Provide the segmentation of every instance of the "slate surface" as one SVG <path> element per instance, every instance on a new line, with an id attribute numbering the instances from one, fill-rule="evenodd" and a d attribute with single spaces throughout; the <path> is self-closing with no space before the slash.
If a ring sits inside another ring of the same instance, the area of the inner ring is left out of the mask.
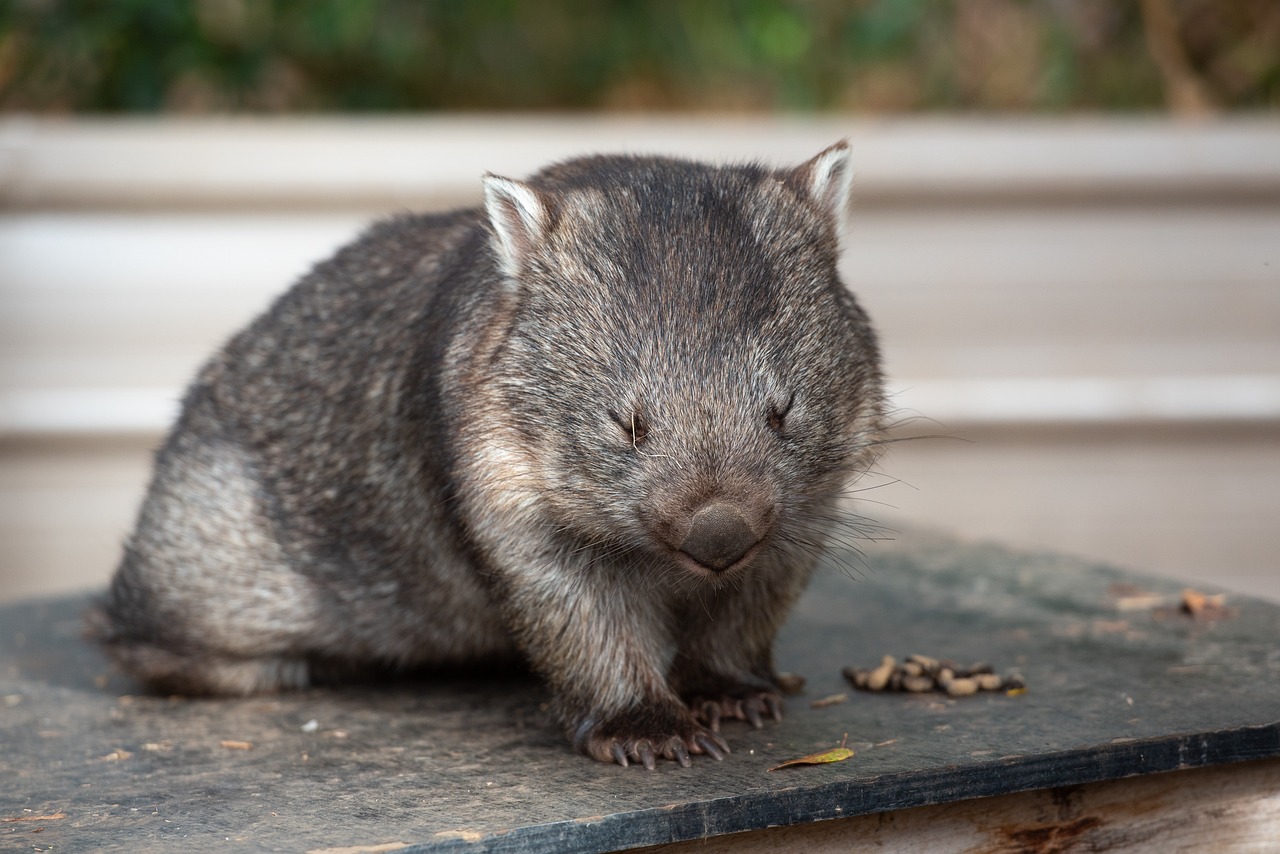
<path id="1" fill-rule="evenodd" d="M 756 732 L 737 722 L 724 727 L 734 752 L 721 763 L 698 757 L 689 770 L 664 762 L 656 772 L 602 765 L 572 754 L 545 717 L 543 689 L 520 673 L 456 676 L 244 700 L 194 700 L 141 696 L 77 636 L 84 597 L 23 602 L 0 609 L 0 848 L 7 850 L 198 850 L 297 851 L 406 843 L 405 851 L 594 852 L 1045 787 L 1280 755 L 1280 606 L 1228 596 L 1228 617 L 1199 622 L 1115 587 L 1126 583 L 1177 601 L 1177 586 L 1057 556 L 1018 553 L 915 534 L 875 546 L 851 579 L 833 565 L 819 577 L 784 631 L 777 654 L 781 668 L 807 676 L 806 693 L 789 699 L 787 720 Z M 839 670 L 913 652 L 1017 669 L 1030 685 L 1025 696 L 982 695 L 950 701 L 938 695 L 866 694 L 846 686 Z M 857 754 L 841 764 L 766 771 L 781 761 L 836 745 L 845 732 Z M 811 700 L 843 691 L 847 702 L 814 710 Z"/>

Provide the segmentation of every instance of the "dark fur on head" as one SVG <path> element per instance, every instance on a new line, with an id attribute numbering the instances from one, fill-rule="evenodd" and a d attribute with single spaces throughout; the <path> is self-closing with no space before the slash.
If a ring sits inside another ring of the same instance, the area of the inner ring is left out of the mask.
<path id="1" fill-rule="evenodd" d="M 120 663 L 162 690 L 240 694 L 308 684 L 322 668 L 456 664 L 523 654 L 551 687 L 556 715 L 576 747 L 598 759 L 626 763 L 727 751 L 717 727 L 722 716 L 752 720 L 782 707 L 770 651 L 773 638 L 834 529 L 840 489 L 871 462 L 883 410 L 879 361 L 872 328 L 837 275 L 838 244 L 848 187 L 847 147 L 840 143 L 795 169 L 706 165 L 668 158 L 590 157 L 551 166 L 524 182 L 487 175 L 485 209 L 383 222 L 313 271 L 203 368 L 157 461 L 155 477 L 95 630 Z"/>

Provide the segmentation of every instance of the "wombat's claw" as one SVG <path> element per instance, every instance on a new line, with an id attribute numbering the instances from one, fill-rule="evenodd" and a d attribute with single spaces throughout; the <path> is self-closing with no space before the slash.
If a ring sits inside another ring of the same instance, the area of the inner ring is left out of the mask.
<path id="1" fill-rule="evenodd" d="M 588 737 L 581 747 L 587 754 L 597 759 L 627 767 L 634 762 L 643 765 L 650 770 L 655 769 L 658 757 L 679 763 L 683 767 L 691 767 L 692 761 L 691 754 L 704 754 L 720 761 L 729 750 L 728 745 L 717 735 L 697 726 L 696 731 L 686 736 L 666 736 L 631 738 L 602 736 Z"/>
<path id="2" fill-rule="evenodd" d="M 696 719 L 704 723 L 714 732 L 719 732 L 721 715 L 720 702 L 707 700 L 694 703 L 692 710 Z"/>
<path id="3" fill-rule="evenodd" d="M 742 697 L 724 696 L 718 699 L 708 699 L 700 698 L 691 703 L 691 710 L 696 720 L 705 725 L 714 732 L 719 732 L 721 720 L 727 718 L 742 720 L 750 724 L 755 729 L 763 728 L 763 714 L 767 714 L 776 721 L 781 722 L 783 705 L 781 697 L 771 692 L 754 692 Z"/>
<path id="4" fill-rule="evenodd" d="M 717 733 L 708 733 L 707 734 L 695 736 L 695 744 L 705 753 L 718 761 L 723 760 L 725 754 L 730 752 L 728 745 Z"/>
<path id="5" fill-rule="evenodd" d="M 643 763 L 647 770 L 655 770 L 656 763 L 652 747 L 647 740 L 642 740 L 637 745 L 634 752 Z"/>

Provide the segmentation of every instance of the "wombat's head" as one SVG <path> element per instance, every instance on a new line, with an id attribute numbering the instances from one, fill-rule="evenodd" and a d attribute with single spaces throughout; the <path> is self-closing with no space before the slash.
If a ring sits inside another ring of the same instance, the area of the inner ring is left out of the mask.
<path id="1" fill-rule="evenodd" d="M 879 358 L 870 325 L 837 274 L 838 243 L 849 184 L 848 147 L 840 142 L 797 168 L 776 171 L 757 165 L 717 167 L 664 158 L 594 157 L 553 166 L 524 183 L 487 175 L 486 205 L 513 309 L 511 326 L 494 368 L 512 423 L 539 467 L 551 520 L 576 541 L 649 554 L 661 567 L 682 567 L 705 579 L 723 579 L 768 555 L 814 554 L 830 532 L 832 504 L 849 477 L 869 465 L 882 410 Z"/>

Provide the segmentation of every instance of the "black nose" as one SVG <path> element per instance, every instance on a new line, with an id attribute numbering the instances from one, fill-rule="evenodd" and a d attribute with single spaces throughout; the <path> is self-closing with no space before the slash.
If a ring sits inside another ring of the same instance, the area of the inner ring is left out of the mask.
<path id="1" fill-rule="evenodd" d="M 703 507 L 694 514 L 689 531 L 679 549 L 702 565 L 718 571 L 727 568 L 739 560 L 760 539 L 741 512 L 729 503 L 713 503 Z"/>

